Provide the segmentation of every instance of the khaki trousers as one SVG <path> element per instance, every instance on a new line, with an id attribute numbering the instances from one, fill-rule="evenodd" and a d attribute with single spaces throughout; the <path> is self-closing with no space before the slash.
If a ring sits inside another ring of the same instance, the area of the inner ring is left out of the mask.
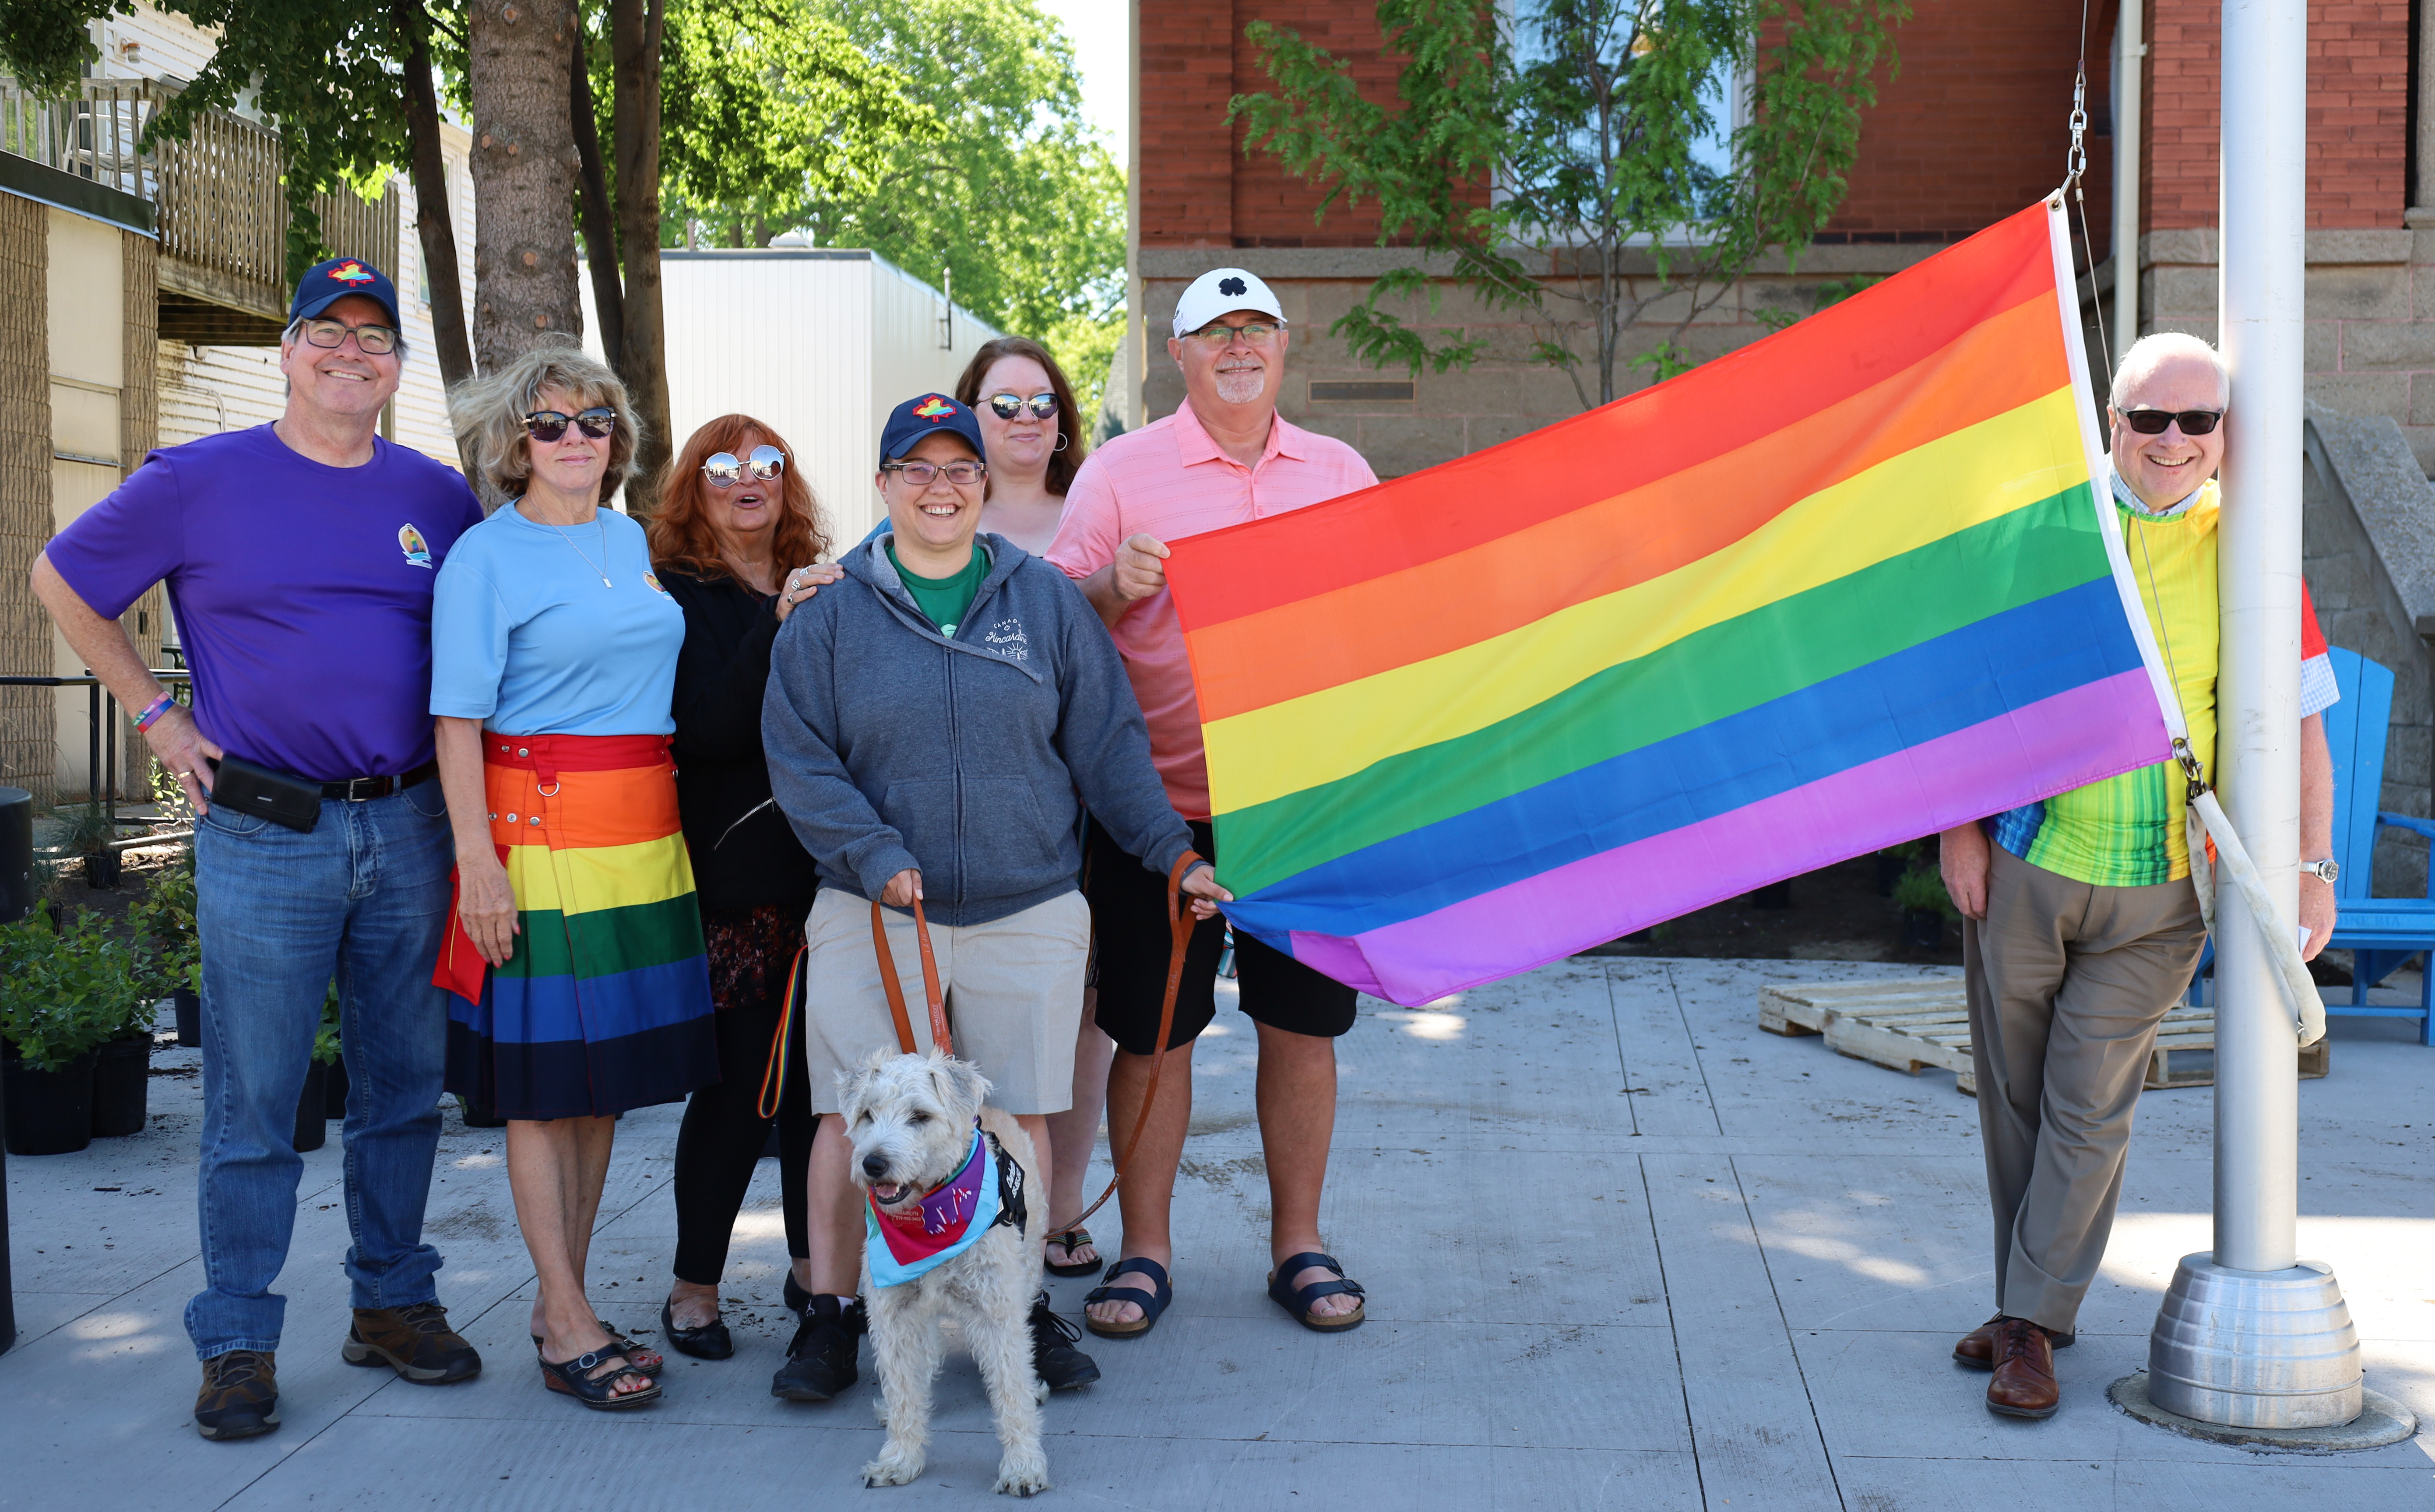
<path id="1" fill-rule="evenodd" d="M 2062 1332 L 2076 1332 L 2076 1315 L 2102 1258 L 2118 1199 L 2133 1120 L 2158 1023 L 2186 989 L 2205 937 L 2197 899 L 2189 880 L 2125 888 L 2073 882 L 1991 846 L 1987 919 L 1963 921 L 1964 963 L 1982 1140 L 1993 1212 L 1996 1310 Z"/>

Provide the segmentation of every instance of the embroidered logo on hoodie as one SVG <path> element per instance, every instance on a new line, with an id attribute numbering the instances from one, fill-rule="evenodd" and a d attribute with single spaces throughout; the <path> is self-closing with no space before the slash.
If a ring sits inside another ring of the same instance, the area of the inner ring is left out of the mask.
<path id="1" fill-rule="evenodd" d="M 1010 618 L 993 624 L 982 638 L 992 650 L 1008 660 L 1020 662 L 1028 660 L 1028 640 L 1019 619 Z"/>

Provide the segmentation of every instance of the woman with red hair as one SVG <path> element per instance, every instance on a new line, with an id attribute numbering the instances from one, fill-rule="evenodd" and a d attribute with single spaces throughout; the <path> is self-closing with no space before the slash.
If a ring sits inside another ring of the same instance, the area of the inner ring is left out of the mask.
<path id="1" fill-rule="evenodd" d="M 780 1140 L 784 1219 L 793 1268 L 786 1285 L 789 1311 L 799 1311 L 809 1278 L 804 1187 L 816 1120 L 803 1078 L 799 1023 L 773 1120 L 761 1115 L 763 1085 L 792 960 L 816 887 L 813 863 L 774 804 L 761 740 L 761 711 L 773 641 L 786 616 L 837 570 L 813 565 L 828 550 L 812 492 L 785 439 L 759 420 L 729 414 L 703 424 L 670 465 L 648 535 L 657 576 L 686 619 L 673 696 L 680 812 L 698 888 L 712 983 L 722 1080 L 693 1092 L 681 1126 L 673 1177 L 679 1228 L 672 1287 L 661 1318 L 669 1346 L 697 1358 L 727 1359 L 734 1345 L 718 1314 L 718 1287 L 735 1218 L 774 1120 Z"/>

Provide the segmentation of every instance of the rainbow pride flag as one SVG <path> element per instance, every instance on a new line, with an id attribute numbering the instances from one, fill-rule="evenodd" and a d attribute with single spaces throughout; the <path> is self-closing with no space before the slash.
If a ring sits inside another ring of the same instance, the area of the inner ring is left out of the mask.
<path id="1" fill-rule="evenodd" d="M 1780 333 L 1657 387 L 1496 447 L 1327 504 L 1174 542 L 1167 571 L 1196 674 L 1221 866 L 1234 924 L 1362 991 L 1411 1005 L 1507 975 L 1790 876 L 2167 758 L 2167 738 L 2105 478 L 2061 212 L 2040 205 Z"/>

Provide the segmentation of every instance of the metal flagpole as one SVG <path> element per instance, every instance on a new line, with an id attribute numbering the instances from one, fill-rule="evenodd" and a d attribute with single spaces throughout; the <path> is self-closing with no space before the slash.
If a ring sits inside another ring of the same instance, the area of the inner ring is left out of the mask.
<path id="1" fill-rule="evenodd" d="M 2233 823 L 2287 918 L 2298 918 L 2299 719 L 2306 0 L 2226 0 L 2222 11 L 2219 337 L 2232 375 L 2219 553 L 2221 626 L 2217 778 Z M 2292 1012 L 2252 911 L 2228 880 L 2218 893 L 2214 1250 L 2183 1259 L 2151 1333 L 2149 1399 L 2158 1407 L 2206 1422 L 2250 1428 L 2305 1429 L 2348 1423 L 2363 1410 L 2358 1338 L 2329 1266 L 2297 1257 L 2297 1047 Z"/>

